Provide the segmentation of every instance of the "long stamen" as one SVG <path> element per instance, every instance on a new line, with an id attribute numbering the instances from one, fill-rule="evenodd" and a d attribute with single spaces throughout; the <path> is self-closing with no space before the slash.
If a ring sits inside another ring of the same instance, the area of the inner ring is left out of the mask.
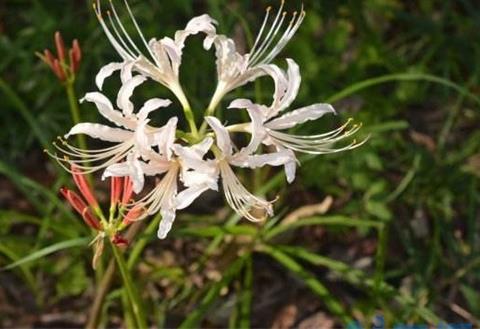
<path id="1" fill-rule="evenodd" d="M 288 28 L 282 36 L 277 44 L 271 51 L 268 56 L 265 57 L 260 63 L 270 63 L 283 49 L 294 35 L 297 31 L 302 23 L 307 13 L 303 9 L 303 4 L 301 11 L 295 24 L 293 24 L 294 17 Z"/>
<path id="2" fill-rule="evenodd" d="M 287 142 L 297 142 L 303 145 L 312 145 L 331 144 L 349 137 L 355 134 L 361 128 L 362 124 L 355 124 L 348 130 L 344 130 L 323 138 L 315 138 L 317 139 L 305 138 L 310 136 L 293 135 L 275 131 L 271 130 L 269 132 L 270 135 L 278 139 L 283 140 Z M 343 132 L 343 134 L 339 133 Z"/>
<path id="3" fill-rule="evenodd" d="M 283 24 L 284 21 L 287 13 L 285 11 L 282 15 L 282 17 L 275 30 L 271 36 L 268 41 L 255 55 L 251 62 L 250 62 L 252 66 L 259 61 L 260 61 L 265 52 L 268 50 L 278 33 Z M 296 13 L 293 14 L 296 16 Z"/>
<path id="4" fill-rule="evenodd" d="M 138 48 L 137 46 L 133 41 L 127 32 L 121 21 L 113 4 L 112 0 L 110 0 L 110 6 L 114 15 L 118 25 L 119 25 L 121 30 L 125 36 L 127 40 L 131 45 L 137 52 L 138 56 L 142 54 L 142 53 Z"/>
<path id="5" fill-rule="evenodd" d="M 46 152 L 54 159 L 68 172 L 73 173 L 69 167 L 73 164 L 80 170 L 84 172 L 85 175 L 107 167 L 120 161 L 126 156 L 133 146 L 133 142 L 126 142 L 119 144 L 112 148 L 104 149 L 104 153 L 91 154 L 80 150 L 73 152 L 69 150 L 70 146 L 65 140 L 62 144 L 64 148 L 54 142 L 53 144 L 58 150 L 64 154 L 63 158 L 47 150 Z M 91 163 L 99 162 L 103 162 L 95 166 L 91 166 Z M 74 158 L 72 159 L 65 156 L 70 156 Z M 83 164 L 89 164 L 87 166 Z"/>
<path id="6" fill-rule="evenodd" d="M 158 62 L 158 61 L 150 48 L 136 20 L 128 3 L 127 0 L 124 0 L 125 5 L 132 21 L 138 33 L 144 44 L 150 55 L 158 66 L 160 66 L 160 64 Z"/>
<path id="7" fill-rule="evenodd" d="M 222 180 L 222 184 L 228 204 L 238 213 L 242 216 L 252 221 L 256 222 L 264 220 L 267 215 L 272 215 L 273 213 L 271 202 L 259 198 L 251 194 L 241 183 L 235 175 L 229 164 L 225 160 L 221 160 L 219 163 Z M 255 210 L 255 209 L 263 211 L 265 215 L 259 218 L 254 216 L 251 212 Z"/>
<path id="8" fill-rule="evenodd" d="M 153 214 L 157 212 L 166 205 L 168 201 L 171 201 L 175 194 L 177 189 L 176 187 L 178 176 L 179 164 L 173 161 L 171 167 L 167 172 L 160 182 L 156 186 L 156 187 L 145 196 L 141 199 L 135 202 L 128 205 L 126 209 L 133 209 L 136 207 L 140 207 L 146 210 L 142 216 L 137 219 L 139 220 L 144 218 L 148 215 Z"/>
<path id="9" fill-rule="evenodd" d="M 101 0 L 97 0 L 97 4 L 93 3 L 93 8 L 96 14 L 98 20 L 102 28 L 108 39 L 114 48 L 124 60 L 128 59 L 130 60 L 134 60 L 134 58 L 120 45 L 112 34 L 105 22 L 102 16 L 100 1 Z"/>
<path id="10" fill-rule="evenodd" d="M 284 4 L 284 1 L 282 1 L 282 3 L 278 11 L 274 21 L 260 47 L 259 48 L 260 50 L 266 45 L 270 38 L 272 34 L 275 30 L 277 26 L 278 21 L 279 23 L 280 16 L 282 16 L 282 12 Z M 249 61 L 250 62 L 252 62 L 256 56 L 256 54 L 251 53 L 251 57 L 252 56 Z"/>
<path id="11" fill-rule="evenodd" d="M 115 23 L 112 18 L 110 11 L 107 11 L 107 14 L 111 25 L 114 31 L 114 32 L 121 44 L 124 48 L 127 53 L 132 57 L 137 57 L 133 51 L 129 47 L 126 43 L 121 35 L 118 30 Z"/>
<path id="12" fill-rule="evenodd" d="M 250 52 L 252 54 L 254 54 L 257 46 L 259 42 L 260 41 L 269 18 L 270 12 L 272 8 L 270 5 L 266 10 L 266 14 L 259 32 L 258 33 L 254 44 Z"/>

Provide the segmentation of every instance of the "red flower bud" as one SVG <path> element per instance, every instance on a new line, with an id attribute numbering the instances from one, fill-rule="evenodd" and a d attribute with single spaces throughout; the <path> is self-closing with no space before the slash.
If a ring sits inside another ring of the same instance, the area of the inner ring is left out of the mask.
<path id="1" fill-rule="evenodd" d="M 129 203 L 132 195 L 133 193 L 133 184 L 130 178 L 131 177 L 125 177 L 124 181 L 123 194 L 122 201 L 122 205 L 125 205 Z"/>
<path id="2" fill-rule="evenodd" d="M 79 195 L 72 191 L 64 187 L 63 186 L 60 190 L 61 193 L 70 204 L 82 217 L 87 225 L 97 230 L 102 230 L 101 225 L 97 218 L 93 215 L 90 209 L 84 201 Z"/>
<path id="3" fill-rule="evenodd" d="M 71 62 L 72 70 L 75 72 L 77 72 L 80 65 L 82 54 L 81 50 L 80 45 L 77 39 L 74 39 L 72 44 L 71 55 Z"/>
<path id="4" fill-rule="evenodd" d="M 76 185 L 85 199 L 92 208 L 97 208 L 98 206 L 99 208 L 98 203 L 90 186 L 85 176 L 78 167 L 72 164 L 71 169 L 74 181 Z"/>
<path id="5" fill-rule="evenodd" d="M 134 222 L 140 219 L 145 213 L 146 209 L 138 204 L 128 211 L 123 220 L 123 224 L 126 226 L 127 226 L 133 222 Z"/>
<path id="6" fill-rule="evenodd" d="M 123 178 L 121 177 L 112 177 L 111 180 L 111 199 L 110 203 L 112 206 L 118 204 L 119 201 L 122 193 L 123 187 Z"/>
<path id="7" fill-rule="evenodd" d="M 64 71 L 58 59 L 54 59 L 53 66 L 53 70 L 55 74 L 61 82 L 66 80 L 66 76 Z"/>
<path id="8" fill-rule="evenodd" d="M 63 39 L 60 32 L 56 30 L 55 35 L 55 42 L 57 53 L 58 58 L 60 62 L 65 63 L 65 55 L 66 57 L 65 51 L 65 47 Z"/>

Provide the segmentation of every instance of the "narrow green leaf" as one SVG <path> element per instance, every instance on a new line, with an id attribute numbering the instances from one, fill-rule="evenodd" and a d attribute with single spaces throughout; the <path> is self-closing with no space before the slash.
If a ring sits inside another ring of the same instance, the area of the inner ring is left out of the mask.
<path id="1" fill-rule="evenodd" d="M 324 216 L 322 217 L 312 217 L 308 218 L 300 219 L 290 224 L 285 225 L 281 223 L 269 231 L 265 235 L 265 239 L 269 240 L 282 233 L 291 230 L 301 227 L 305 226 L 318 225 L 332 225 L 352 227 L 371 228 L 381 228 L 383 225 L 383 223 L 375 221 L 368 220 L 354 219 L 348 217 L 342 216 Z"/>
<path id="2" fill-rule="evenodd" d="M 305 269 L 297 262 L 287 254 L 276 248 L 266 245 L 262 245 L 259 251 L 266 253 L 272 257 L 285 267 L 291 271 L 297 276 L 316 294 L 322 299 L 329 311 L 336 315 L 346 324 L 353 320 L 347 314 L 342 304 L 329 291 L 314 275 Z"/>
<path id="3" fill-rule="evenodd" d="M 455 90 L 460 94 L 473 100 L 478 104 L 480 104 L 480 98 L 465 88 L 447 79 L 428 74 L 418 73 L 400 73 L 396 74 L 390 74 L 377 77 L 358 82 L 329 97 L 326 101 L 328 103 L 332 103 L 356 93 L 367 88 L 389 82 L 400 81 L 425 81 L 442 85 Z"/>
<path id="4" fill-rule="evenodd" d="M 195 328 L 199 327 L 199 323 L 204 317 L 207 311 L 209 310 L 213 303 L 218 297 L 222 288 L 228 285 L 239 272 L 242 268 L 247 257 L 251 255 L 244 255 L 240 257 L 231 264 L 224 273 L 222 279 L 218 282 L 214 283 L 210 288 L 199 304 L 187 317 L 180 325 L 178 328 L 180 329 Z"/>
<path id="5" fill-rule="evenodd" d="M 216 226 L 198 227 L 192 226 L 178 229 L 172 232 L 174 236 L 184 236 L 209 237 L 215 237 L 221 235 L 246 235 L 253 236 L 257 233 L 257 229 L 250 225 L 238 225 L 234 226 Z"/>
<path id="6" fill-rule="evenodd" d="M 244 277 L 241 295 L 240 296 L 240 311 L 239 328 L 246 328 L 246 329 L 250 328 L 250 321 L 253 290 L 253 262 L 252 257 L 248 257 L 246 260 Z"/>
<path id="7" fill-rule="evenodd" d="M 25 266 L 20 266 L 20 270 L 25 279 L 27 283 L 33 291 L 37 291 L 36 287 L 35 278 L 34 276 L 28 267 L 24 265 Z M 15 251 L 8 247 L 4 244 L 0 244 L 0 253 L 5 255 L 6 257 L 15 262 L 19 260 L 19 256 L 15 253 Z"/>
<path id="8" fill-rule="evenodd" d="M 280 246 L 276 246 L 276 249 L 286 252 L 292 256 L 299 258 L 317 266 L 324 266 L 342 275 L 349 282 L 357 286 L 365 286 L 370 289 L 378 289 L 390 299 L 393 299 L 404 307 L 411 307 L 418 316 L 429 323 L 434 324 L 438 324 L 442 322 L 440 318 L 427 308 L 423 306 L 418 306 L 417 302 L 413 297 L 399 293 L 396 289 L 384 281 L 378 282 L 370 278 L 363 272 L 357 269 L 355 269 L 344 263 L 318 255 L 300 247 Z"/>
<path id="9" fill-rule="evenodd" d="M 86 246 L 89 242 L 91 238 L 76 238 L 78 239 L 73 239 L 54 244 L 36 251 L 25 257 L 20 259 L 17 261 L 7 266 L 0 269 L 0 271 L 10 270 L 18 266 L 40 259 L 50 254 L 66 249 L 76 247 L 81 247 Z"/>
<path id="10" fill-rule="evenodd" d="M 62 202 L 56 194 L 52 192 L 47 188 L 23 175 L 14 168 L 1 161 L 0 162 L 0 174 L 3 174 L 9 178 L 24 194 L 32 203 L 38 210 L 39 212 L 44 213 L 46 208 L 46 204 L 40 201 L 34 194 L 37 193 L 42 196 L 62 210 L 64 214 L 70 218 L 75 220 L 77 219 L 70 209 Z"/>
<path id="11" fill-rule="evenodd" d="M 16 94 L 14 90 L 6 83 L 7 82 L 0 77 L 0 89 L 13 106 L 17 109 L 31 128 L 33 133 L 44 148 L 48 148 L 49 144 L 49 140 L 43 130 L 38 124 L 38 120 L 31 114 L 26 104 L 22 100 L 20 96 Z"/>

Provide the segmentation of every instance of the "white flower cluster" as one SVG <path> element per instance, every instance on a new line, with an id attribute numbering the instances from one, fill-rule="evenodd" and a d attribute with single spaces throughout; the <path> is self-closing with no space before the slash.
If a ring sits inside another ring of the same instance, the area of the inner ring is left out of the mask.
<path id="1" fill-rule="evenodd" d="M 158 238 L 165 238 L 173 223 L 176 210 L 186 208 L 207 189 L 218 191 L 220 181 L 228 204 L 240 215 L 252 221 L 261 220 L 273 214 L 271 202 L 253 195 L 244 187 L 231 167 L 256 168 L 267 165 L 284 167 L 288 183 L 294 180 L 297 162 L 294 152 L 322 154 L 346 150 L 360 145 L 354 142 L 340 148 L 332 147 L 335 143 L 354 134 L 360 126 L 350 124 L 350 120 L 344 125 L 330 132 L 310 136 L 292 135 L 284 131 L 297 125 L 336 111 L 328 104 L 316 104 L 286 112 L 298 94 L 301 79 L 298 65 L 291 59 L 287 59 L 287 71 L 271 63 L 297 31 L 305 16 L 303 9 L 290 18 L 283 10 L 283 2 L 277 13 L 273 14 L 269 7 L 253 48 L 245 55 L 238 53 L 234 40 L 216 33 L 216 21 L 207 15 L 194 17 L 183 30 L 177 31 L 173 39 L 168 37 L 146 41 L 126 0 L 125 6 L 143 44 L 136 44 L 126 30 L 112 4 L 106 21 L 99 0 L 93 8 L 106 35 L 122 60 L 103 67 L 96 77 L 96 85 L 100 91 L 87 93 L 82 101 L 94 103 L 100 114 L 117 127 L 93 123 L 81 123 L 74 126 L 66 135 L 84 134 L 114 144 L 108 148 L 91 150 L 80 149 L 64 142 L 56 146 L 65 156 L 54 155 L 67 169 L 72 164 L 86 173 L 103 170 L 103 177 L 131 177 L 135 194 L 142 193 L 146 176 L 154 176 L 158 178 L 156 187 L 131 206 L 144 208 L 143 217 L 160 212 L 162 217 L 158 233 Z M 179 82 L 179 73 L 184 45 L 187 37 L 200 33 L 204 35 L 204 49 L 216 48 L 218 84 L 204 117 L 204 121 L 198 130 L 191 108 Z M 221 100 L 228 92 L 262 76 L 270 76 L 275 85 L 272 105 L 266 106 L 247 99 L 235 99 L 227 108 L 247 111 L 252 121 L 226 126 L 214 115 Z M 149 79 L 156 81 L 168 88 L 180 102 L 191 131 L 186 134 L 177 129 L 178 117 L 173 117 L 162 127 L 152 126 L 149 117 L 152 112 L 170 105 L 170 100 L 155 98 L 148 100 L 137 112 L 130 99 L 135 89 Z M 116 71 L 120 72 L 122 86 L 118 92 L 115 107 L 101 91 L 104 81 Z M 250 135 L 249 144 L 238 150 L 231 138 L 236 133 Z M 267 149 L 269 153 L 259 153 Z"/>

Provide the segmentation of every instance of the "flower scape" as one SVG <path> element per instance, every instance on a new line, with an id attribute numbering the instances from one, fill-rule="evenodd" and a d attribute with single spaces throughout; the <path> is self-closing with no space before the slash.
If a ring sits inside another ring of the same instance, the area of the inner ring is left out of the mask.
<path id="1" fill-rule="evenodd" d="M 110 125 L 86 122 L 76 124 L 55 146 L 59 152 L 49 152 L 65 169 L 71 172 L 86 202 L 73 192 L 63 188 L 62 194 L 82 216 L 87 224 L 100 233 L 94 243 L 107 234 L 115 244 L 128 244 L 119 234 L 128 224 L 158 213 L 162 216 L 158 229 L 158 238 L 164 239 L 171 230 L 177 211 L 186 208 L 207 190 L 222 191 L 229 206 L 242 217 L 252 221 L 261 221 L 273 215 L 273 202 L 254 195 L 245 188 L 235 173 L 235 168 L 255 169 L 265 166 L 283 166 L 288 183 L 294 182 L 298 162 L 296 153 L 319 155 L 349 150 L 363 144 L 348 139 L 361 128 L 350 120 L 333 131 L 312 135 L 289 134 L 288 130 L 308 121 L 316 120 L 336 112 L 330 104 L 319 103 L 292 110 L 291 106 L 299 91 L 301 80 L 299 65 L 292 59 L 286 59 L 286 69 L 271 63 L 296 33 L 305 17 L 305 10 L 289 14 L 284 11 L 284 3 L 275 11 L 268 9 L 251 51 L 245 54 L 238 53 L 234 40 L 216 33 L 217 22 L 206 14 L 192 18 L 183 30 L 177 31 L 173 38 L 152 39 L 148 42 L 143 35 L 128 3 L 124 4 L 136 32 L 134 36 L 129 34 L 112 2 L 106 11 L 98 0 L 93 8 L 105 35 L 121 59 L 101 68 L 95 79 L 98 90 L 88 93 L 81 99 L 81 103 L 93 103 Z M 199 125 L 180 83 L 179 74 L 185 43 L 188 36 L 202 34 L 204 50 L 214 49 L 216 56 L 217 86 Z M 177 126 L 179 119 L 176 115 L 163 124 L 150 120 L 150 114 L 172 105 L 172 99 L 150 98 L 137 110 L 131 99 L 137 87 L 151 81 L 159 83 L 170 90 L 183 108 L 183 115 L 190 131 L 182 131 Z M 221 101 L 226 94 L 265 75 L 274 81 L 274 92 L 271 104 L 258 104 L 252 99 L 234 99 L 225 110 L 221 108 Z M 112 178 L 111 216 L 109 220 L 104 219 L 85 175 L 101 170 L 103 179 Z M 97 149 L 83 149 L 68 143 L 68 137 L 81 134 L 109 143 L 108 147 Z M 225 125 L 216 115 L 221 111 L 247 111 L 250 121 Z M 114 102 L 102 93 L 104 81 L 118 72 L 121 84 Z M 151 191 L 144 191 L 146 177 L 153 177 L 157 182 Z M 239 134 L 247 136 L 248 144 L 238 148 L 235 143 Z M 132 193 L 142 197 L 132 198 Z"/>

